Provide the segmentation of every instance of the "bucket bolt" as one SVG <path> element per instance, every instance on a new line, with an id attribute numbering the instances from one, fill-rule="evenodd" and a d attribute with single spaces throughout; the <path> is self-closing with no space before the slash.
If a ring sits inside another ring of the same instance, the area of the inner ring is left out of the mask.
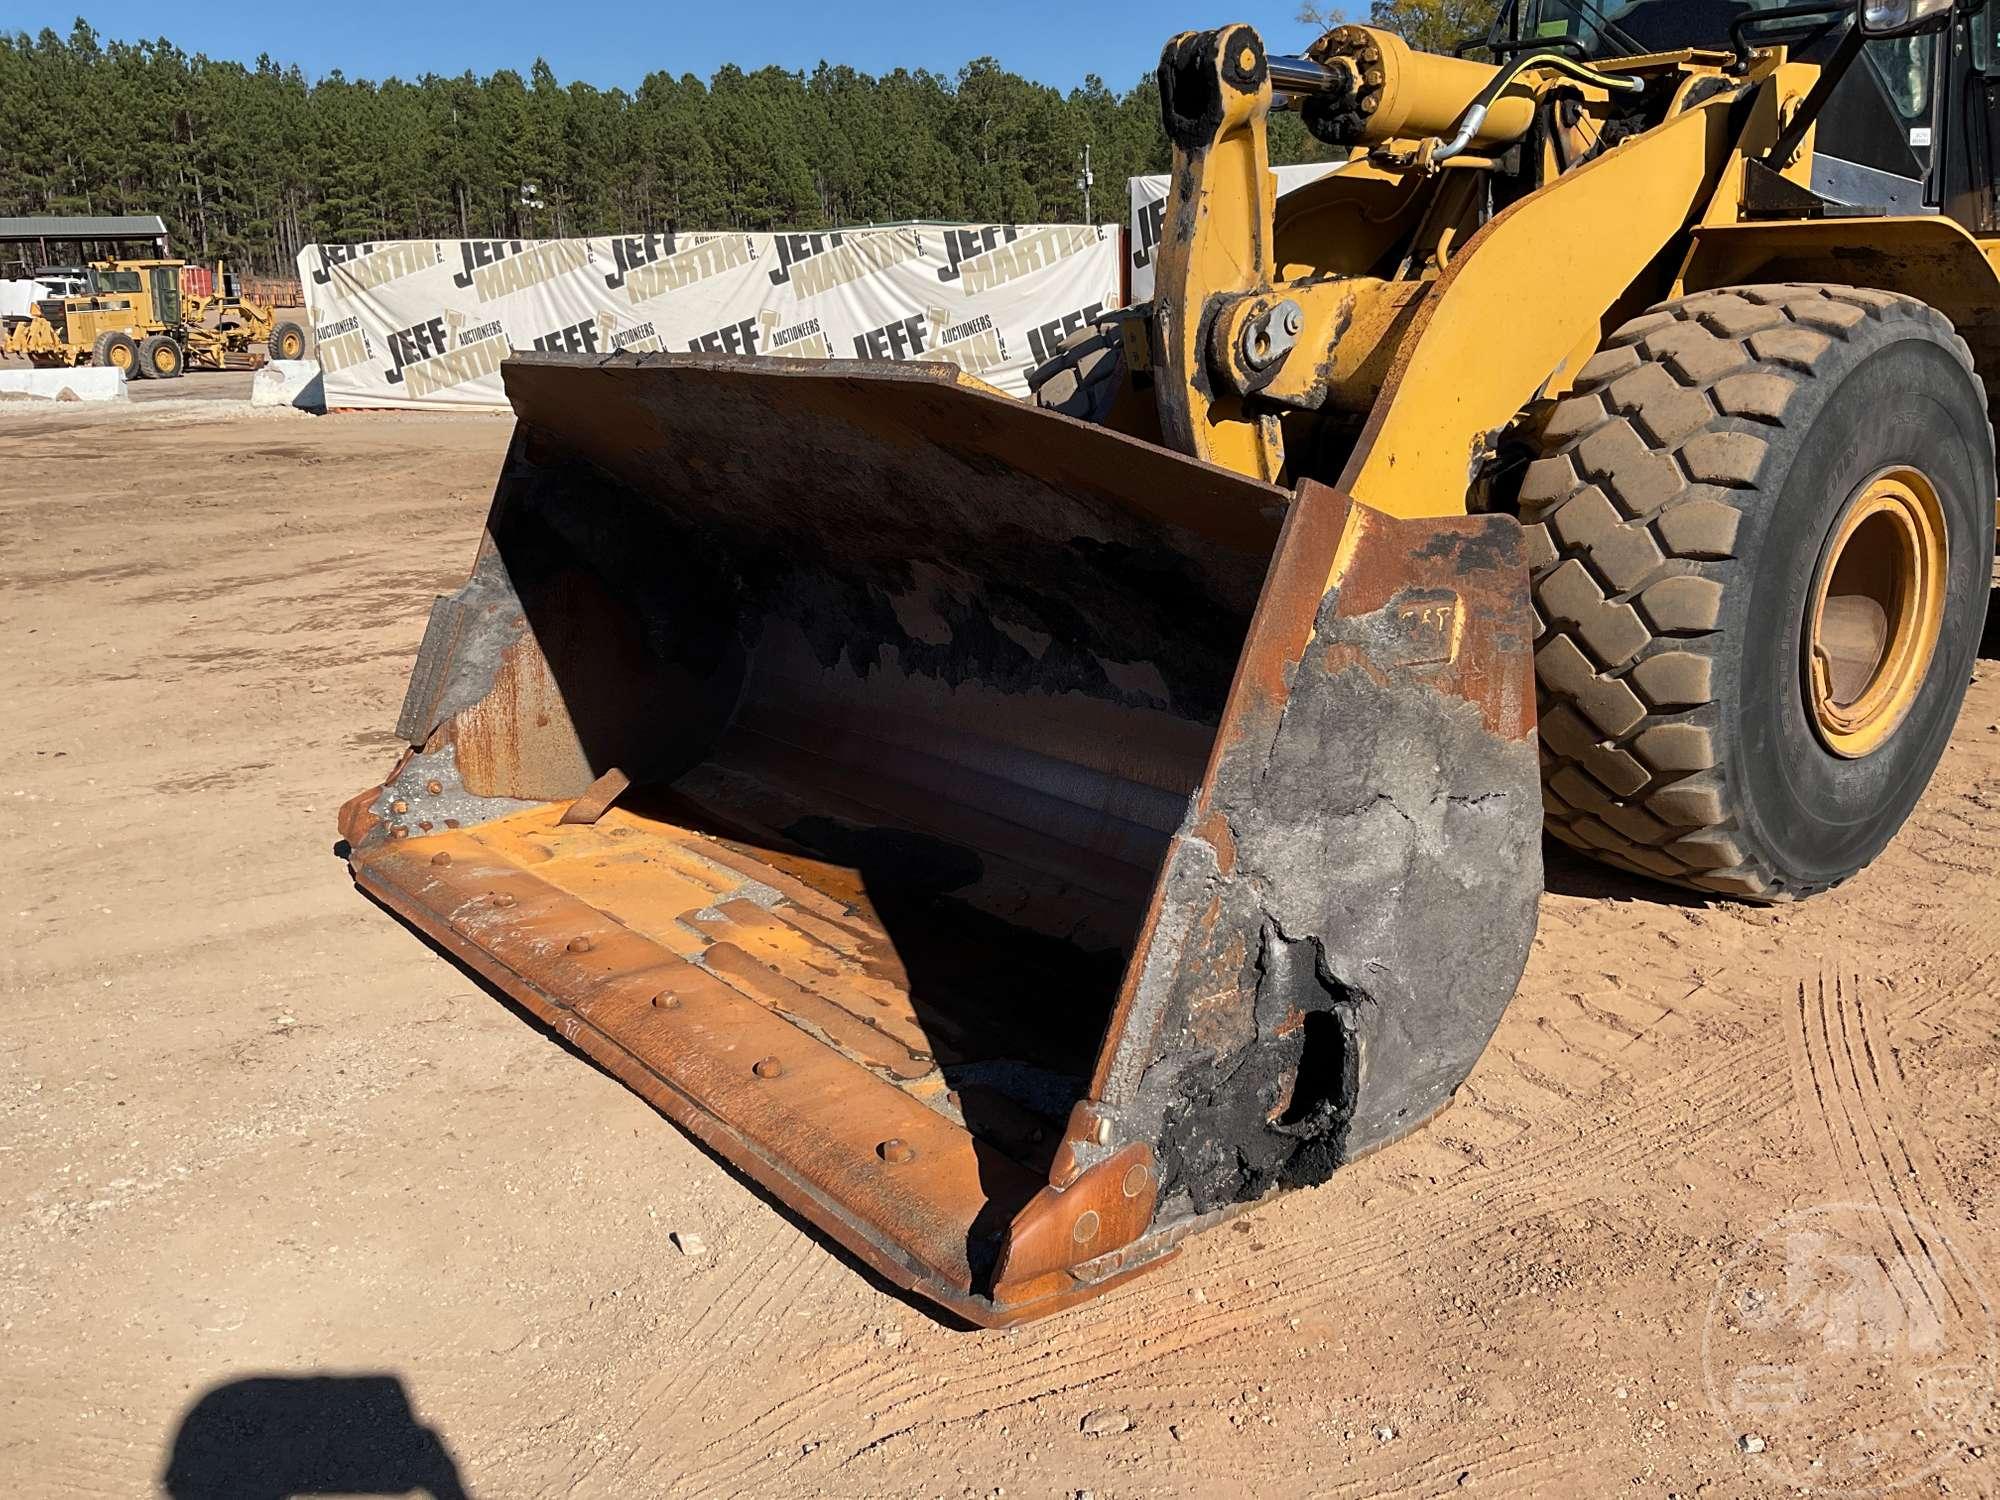
<path id="1" fill-rule="evenodd" d="M 1268 294 L 1251 294 L 1239 298 L 1216 313 L 1209 339 L 1209 362 L 1217 379 L 1245 395 L 1258 391 L 1274 380 L 1304 333 L 1305 320 L 1302 304 L 1290 297 L 1271 302 Z"/>
<path id="2" fill-rule="evenodd" d="M 1262 373 L 1273 368 L 1287 357 L 1296 343 L 1303 326 L 1303 310 L 1295 300 L 1287 299 L 1246 321 L 1239 336 L 1239 350 L 1242 363 L 1254 373 Z"/>

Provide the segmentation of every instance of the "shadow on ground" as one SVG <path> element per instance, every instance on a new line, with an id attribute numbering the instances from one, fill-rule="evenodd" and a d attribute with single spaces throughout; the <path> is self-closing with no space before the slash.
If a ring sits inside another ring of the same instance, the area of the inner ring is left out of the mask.
<path id="1" fill-rule="evenodd" d="M 175 1436 L 162 1486 L 174 1500 L 283 1500 L 316 1495 L 427 1495 L 436 1500 L 464 1500 L 467 1495 L 456 1462 L 440 1436 L 416 1417 L 400 1379 L 386 1374 L 292 1376 L 260 1375 L 229 1380 L 210 1389 L 188 1409 Z"/>
<path id="2" fill-rule="evenodd" d="M 2000 586 L 1996 586 L 1989 592 L 1989 602 L 1978 652 L 1980 658 L 1986 660 L 2000 660 Z"/>
<path id="3" fill-rule="evenodd" d="M 1683 889 L 1607 866 L 1551 838 L 1543 839 L 1544 868 L 1544 889 L 1551 893 L 1597 900 L 1644 902 L 1648 904 L 1699 907 L 1713 905 L 1724 898 Z"/>

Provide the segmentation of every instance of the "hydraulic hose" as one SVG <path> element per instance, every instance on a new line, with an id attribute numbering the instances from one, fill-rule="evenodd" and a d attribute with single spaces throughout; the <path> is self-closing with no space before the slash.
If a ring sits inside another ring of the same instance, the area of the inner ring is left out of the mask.
<path id="1" fill-rule="evenodd" d="M 1390 141 L 1421 142 L 1429 156 L 1455 155 L 1476 143 L 1482 147 L 1518 139 L 1532 124 L 1536 101 L 1522 94 L 1501 97 L 1529 70 L 1553 71 L 1611 93 L 1628 93 L 1644 87 L 1638 80 L 1606 72 L 1554 50 L 1533 51 L 1492 64 L 1419 52 L 1398 35 L 1379 28 L 1349 25 L 1327 32 L 1304 57 L 1270 57 L 1270 75 L 1278 107 L 1296 108 L 1313 136 L 1336 147 L 1377 146 Z"/>
<path id="2" fill-rule="evenodd" d="M 1507 63 L 1469 104 L 1450 139 L 1434 139 L 1428 160 L 1435 165 L 1463 153 L 1477 135 L 1495 101 L 1525 72 L 1531 69 L 1549 69 L 1587 84 L 1616 93 L 1635 93 L 1645 87 L 1641 79 L 1603 73 L 1558 52 L 1524 54 Z"/>

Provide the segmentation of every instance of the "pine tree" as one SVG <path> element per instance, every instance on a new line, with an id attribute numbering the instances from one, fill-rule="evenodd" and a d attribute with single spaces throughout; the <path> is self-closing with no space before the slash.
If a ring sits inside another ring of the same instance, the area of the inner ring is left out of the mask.
<path id="1" fill-rule="evenodd" d="M 1496 0 L 1370 0 L 1367 24 L 1396 33 L 1419 50 L 1448 53 L 1465 41 L 1485 36 L 1498 9 Z M 1332 28 L 1347 19 L 1337 7 L 1304 3 L 1296 17 L 1301 24 L 1320 29 Z"/>
<path id="2" fill-rule="evenodd" d="M 1080 158 L 1088 142 L 1097 184 L 1091 207 L 1100 222 L 1122 217 L 1122 179 L 1168 165 L 1152 76 L 1119 93 L 1095 76 L 1065 94 L 978 58 L 950 77 L 900 69 L 879 77 L 826 61 L 808 73 L 724 66 L 710 80 L 654 72 L 631 92 L 560 80 L 541 58 L 527 70 L 369 81 L 333 71 L 315 81 L 266 55 L 250 65 L 187 54 L 165 39 L 107 42 L 81 20 L 67 33 L 0 33 L 0 213 L 159 213 L 185 257 L 225 257 L 245 270 L 286 269 L 304 244 L 411 238 L 492 238 L 725 229 L 814 229 L 922 218 L 964 222 L 1049 222 L 1081 219 Z M 1324 155 L 1288 115 L 1273 120 L 1272 153 L 1280 162 Z M 1465 5 L 1481 0 L 1376 0 L 1381 5 Z"/>

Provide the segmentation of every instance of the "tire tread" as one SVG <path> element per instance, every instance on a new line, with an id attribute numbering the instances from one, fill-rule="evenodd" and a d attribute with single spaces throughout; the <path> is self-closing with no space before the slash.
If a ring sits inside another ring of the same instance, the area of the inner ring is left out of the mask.
<path id="1" fill-rule="evenodd" d="M 1925 321 L 1970 374 L 1971 351 L 1940 313 L 1913 298 L 1879 291 L 1821 284 L 1776 284 L 1700 292 L 1657 307 L 1623 325 L 1581 370 L 1572 390 L 1547 413 L 1538 432 L 1542 454 L 1524 471 L 1519 501 L 1541 634 L 1536 651 L 1547 832 L 1609 864 L 1714 894 L 1764 901 L 1800 898 L 1847 877 L 1801 885 L 1746 845 L 1729 768 L 1719 763 L 1718 714 L 1711 683 L 1724 593 L 1748 566 L 1738 555 L 1740 520 L 1774 494 L 1783 476 L 1764 472 L 1803 404 L 1794 399 L 1865 327 L 1895 320 Z"/>

